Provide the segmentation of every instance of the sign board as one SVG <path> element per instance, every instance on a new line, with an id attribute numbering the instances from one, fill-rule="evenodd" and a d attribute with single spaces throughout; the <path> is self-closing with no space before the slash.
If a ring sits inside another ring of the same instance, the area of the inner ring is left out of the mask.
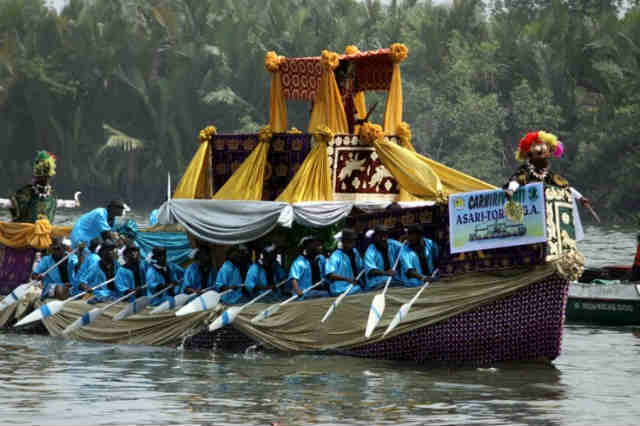
<path id="1" fill-rule="evenodd" d="M 512 198 L 523 207 L 524 217 L 521 223 L 514 222 L 504 216 L 504 206 L 507 200 L 503 190 L 476 191 L 451 195 L 449 199 L 450 247 L 452 253 L 457 253 L 538 243 L 547 241 L 546 228 L 544 190 L 542 183 L 533 183 L 519 188 Z"/>

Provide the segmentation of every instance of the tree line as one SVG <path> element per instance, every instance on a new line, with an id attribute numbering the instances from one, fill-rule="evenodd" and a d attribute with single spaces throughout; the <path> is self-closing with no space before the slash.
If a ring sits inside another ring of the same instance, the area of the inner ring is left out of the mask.
<path id="1" fill-rule="evenodd" d="M 417 0 L 378 1 L 374 0 L 115 0 L 105 1 L 73 0 L 60 12 L 47 8 L 42 0 L 0 0 L 0 146 L 3 152 L 1 181 L 3 197 L 30 178 L 31 162 L 37 149 L 46 149 L 58 155 L 57 193 L 66 196 L 79 189 L 97 202 L 118 194 L 137 204 L 152 205 L 163 201 L 166 171 L 179 178 L 197 147 L 197 131 L 212 123 L 222 132 L 253 132 L 268 121 L 269 74 L 262 65 L 265 52 L 271 49 L 284 56 L 313 56 L 325 49 L 341 52 L 352 43 L 362 50 L 375 49 L 400 41 L 410 48 L 409 58 L 402 65 L 406 122 L 411 123 L 415 148 L 438 161 L 500 186 L 516 166 L 514 155 L 519 139 L 528 131 L 543 129 L 557 134 L 565 143 L 565 158 L 552 163 L 556 172 L 564 175 L 612 221 L 635 219 L 640 202 L 640 8 L 637 0 L 453 0 L 449 5 Z M 291 125 L 305 129 L 310 105 L 292 102 L 289 113 Z M 368 104 L 384 98 L 384 94 L 368 94 Z"/>

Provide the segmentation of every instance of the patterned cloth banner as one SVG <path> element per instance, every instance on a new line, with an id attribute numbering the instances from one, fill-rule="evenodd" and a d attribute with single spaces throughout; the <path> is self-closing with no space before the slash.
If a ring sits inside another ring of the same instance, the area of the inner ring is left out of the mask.
<path id="1" fill-rule="evenodd" d="M 541 182 L 520 187 L 512 199 L 522 206 L 525 214 L 522 223 L 515 222 L 505 217 L 504 207 L 506 199 L 503 190 L 477 191 L 450 195 L 449 200 L 450 247 L 451 253 L 461 253 L 465 252 L 540 243 L 547 240 L 545 220 L 545 205 L 543 187 Z"/>
<path id="2" fill-rule="evenodd" d="M 17 249 L 4 246 L 0 246 L 0 295 L 4 295 L 8 294 L 19 285 L 29 281 L 32 271 L 32 267 L 36 251 L 31 248 L 23 248 Z"/>
<path id="3" fill-rule="evenodd" d="M 265 182 L 263 192 L 263 201 L 273 201 L 284 190 L 310 151 L 312 137 L 310 134 L 274 133 L 267 159 L 267 169 L 265 173 Z M 213 138 L 212 160 L 213 192 L 216 193 L 249 155 L 258 143 L 258 134 L 229 135 L 219 134 Z"/>
<path id="4" fill-rule="evenodd" d="M 374 148 L 370 145 L 359 140 L 357 136 L 347 135 L 337 135 L 328 145 L 329 162 L 332 174 L 332 182 L 335 200 L 348 201 L 362 201 L 366 200 L 377 201 L 394 201 L 397 197 L 399 190 L 397 182 L 391 174 L 382 164 Z M 397 143 L 396 137 L 389 137 L 392 142 Z"/>

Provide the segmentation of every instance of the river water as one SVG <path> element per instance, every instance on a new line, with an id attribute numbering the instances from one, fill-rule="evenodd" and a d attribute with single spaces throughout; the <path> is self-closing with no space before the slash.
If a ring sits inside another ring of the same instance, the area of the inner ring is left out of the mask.
<path id="1" fill-rule="evenodd" d="M 56 338 L 0 332 L 0 424 L 240 424 L 263 425 L 429 424 L 438 425 L 469 424 L 511 425 L 518 424 L 555 425 L 640 425 L 640 328 L 627 327 L 613 328 L 566 324 L 562 354 L 553 364 L 512 363 L 485 368 L 431 369 L 424 366 L 335 356 L 304 355 L 294 356 L 257 352 L 241 354 L 186 351 L 178 349 L 135 346 L 87 344 Z M 579 245 L 590 266 L 615 263 L 630 264 L 635 252 L 635 234 L 630 230 L 586 227 L 587 239 Z"/>

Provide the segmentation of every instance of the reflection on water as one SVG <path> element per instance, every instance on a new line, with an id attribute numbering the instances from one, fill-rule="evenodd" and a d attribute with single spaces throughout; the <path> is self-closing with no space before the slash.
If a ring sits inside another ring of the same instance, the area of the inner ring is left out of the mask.
<path id="1" fill-rule="evenodd" d="M 637 396 L 640 392 L 640 335 L 637 328 L 605 328 L 571 325 L 565 328 L 562 354 L 553 365 L 530 363 L 499 365 L 484 369 L 430 369 L 424 366 L 335 356 L 268 354 L 254 351 L 248 354 L 197 352 L 138 346 L 90 344 L 40 336 L 0 333 L 0 424 L 83 424 L 186 423 L 281 425 L 308 424 L 533 424 L 545 425 L 636 424 L 640 414 Z M 590 266 L 631 263 L 635 252 L 635 234 L 629 231 L 587 227 L 587 240 L 579 244 Z M 142 222 L 144 216 L 135 215 Z"/>

